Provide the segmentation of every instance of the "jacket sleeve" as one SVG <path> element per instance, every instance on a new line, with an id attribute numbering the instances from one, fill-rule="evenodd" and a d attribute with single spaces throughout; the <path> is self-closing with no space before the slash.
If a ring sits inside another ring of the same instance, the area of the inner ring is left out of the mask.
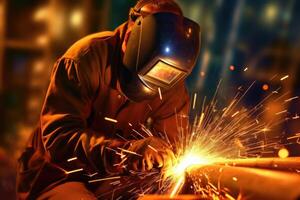
<path id="1" fill-rule="evenodd" d="M 61 58 L 56 63 L 54 67 L 42 110 L 40 120 L 41 132 L 45 148 L 49 156 L 51 163 L 54 163 L 66 170 L 74 170 L 81 168 L 89 172 L 99 171 L 105 173 L 114 173 L 118 170 L 112 167 L 119 157 L 113 152 L 109 151 L 106 147 L 112 148 L 124 145 L 125 144 L 117 140 L 109 140 L 105 138 L 103 134 L 94 132 L 87 127 L 87 120 L 92 111 L 92 104 L 99 88 L 100 81 L 99 80 L 100 75 L 99 67 L 95 67 L 97 61 L 91 61 L 92 59 L 81 58 L 80 60 L 75 60 L 67 58 Z M 68 159 L 76 157 L 76 160 L 68 163 Z"/>
<path id="2" fill-rule="evenodd" d="M 184 133 L 188 130 L 189 120 L 189 110 L 190 106 L 189 97 L 187 90 L 183 82 L 163 96 L 162 94 L 162 103 L 154 113 L 152 117 L 153 117 L 153 128 L 155 133 L 159 133 L 170 143 L 174 146 L 176 145 L 175 143 L 179 141 Z"/>

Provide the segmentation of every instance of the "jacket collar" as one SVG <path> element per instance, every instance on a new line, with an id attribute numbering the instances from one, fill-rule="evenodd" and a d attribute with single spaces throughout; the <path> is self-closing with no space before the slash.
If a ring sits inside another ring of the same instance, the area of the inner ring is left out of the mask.
<path id="1" fill-rule="evenodd" d="M 109 58 L 107 59 L 109 59 L 108 63 L 110 63 L 107 67 L 106 65 L 105 74 L 105 84 L 113 89 L 118 90 L 118 92 L 122 93 L 120 86 L 119 77 L 119 68 L 122 67 L 122 61 L 123 53 L 121 49 L 122 49 L 122 43 L 124 39 L 126 31 L 127 31 L 128 23 L 129 22 L 125 22 L 114 30 L 114 33 L 109 44 L 109 51 L 111 51 L 112 52 L 108 52 Z"/>

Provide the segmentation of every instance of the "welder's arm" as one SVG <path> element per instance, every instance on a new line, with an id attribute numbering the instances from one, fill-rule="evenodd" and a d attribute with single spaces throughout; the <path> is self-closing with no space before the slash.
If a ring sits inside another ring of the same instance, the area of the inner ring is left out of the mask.
<path id="1" fill-rule="evenodd" d="M 179 141 L 181 132 L 185 132 L 188 127 L 189 121 L 188 115 L 189 115 L 190 102 L 188 94 L 184 83 L 182 83 L 163 96 L 163 100 L 162 104 L 153 115 L 153 121 L 154 119 L 153 126 L 154 132 L 159 132 L 167 136 L 171 144 L 174 145 L 175 141 Z"/>
<path id="2" fill-rule="evenodd" d="M 118 159 L 114 152 L 107 150 L 106 146 L 111 148 L 122 147 L 124 143 L 117 140 L 109 140 L 105 138 L 103 134 L 94 132 L 87 127 L 87 120 L 91 113 L 92 103 L 99 88 L 99 67 L 95 67 L 93 63 L 89 63 L 91 59 L 83 58 L 79 61 L 66 58 L 62 58 L 56 62 L 52 73 L 49 87 L 47 92 L 42 111 L 40 124 L 45 147 L 50 157 L 51 162 L 60 165 L 64 166 L 68 158 L 77 157 L 77 160 L 71 163 L 73 169 L 80 168 L 90 171 L 100 170 L 104 173 L 112 173 L 116 170 L 113 166 L 115 159 Z"/>

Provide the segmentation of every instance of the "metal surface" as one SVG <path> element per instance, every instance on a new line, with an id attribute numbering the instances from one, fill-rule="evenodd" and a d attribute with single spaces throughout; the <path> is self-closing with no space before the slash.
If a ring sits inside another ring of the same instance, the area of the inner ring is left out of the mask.
<path id="1" fill-rule="evenodd" d="M 231 199 L 264 200 L 268 199 L 277 200 L 275 199 L 293 200 L 300 199 L 300 174 L 296 173 L 300 168 L 300 158 L 295 157 L 293 158 L 257 158 L 228 160 L 210 165 L 198 165 L 190 166 L 186 172 L 185 180 L 180 183 L 180 188 L 173 197 L 170 194 L 166 195 L 146 195 L 140 198 L 141 200 L 156 199 Z"/>
<path id="2" fill-rule="evenodd" d="M 207 188 L 219 195 L 223 193 L 225 197 L 227 196 L 234 199 L 238 198 L 247 199 L 273 199 L 271 200 L 279 199 L 283 199 L 287 200 L 300 198 L 300 176 L 295 173 L 291 173 L 275 171 L 263 169 L 259 169 L 244 167 L 239 167 L 216 165 L 210 165 L 208 166 L 204 166 L 192 167 L 187 173 L 187 179 L 189 179 L 190 184 L 197 188 Z"/>
<path id="3" fill-rule="evenodd" d="M 179 195 L 175 197 L 171 198 L 170 197 L 169 195 L 146 195 L 144 196 L 139 198 L 138 200 L 166 200 L 170 199 L 175 200 L 209 200 L 212 198 L 205 198 L 198 195 Z"/>
<path id="4" fill-rule="evenodd" d="M 235 166 L 243 167 L 258 168 L 268 169 L 286 171 L 295 171 L 300 170 L 300 158 L 298 157 L 291 157 L 289 158 L 259 158 L 241 159 L 231 160 L 226 162 L 220 163 L 215 163 L 217 164 Z"/>

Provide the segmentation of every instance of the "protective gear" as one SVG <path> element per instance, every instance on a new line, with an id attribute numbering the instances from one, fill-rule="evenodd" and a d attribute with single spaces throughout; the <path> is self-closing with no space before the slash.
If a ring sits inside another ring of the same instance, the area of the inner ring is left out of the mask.
<path id="1" fill-rule="evenodd" d="M 148 137 L 148 138 L 132 142 L 130 147 L 128 149 L 129 151 L 134 152 L 138 155 L 130 154 L 128 154 L 128 158 L 127 161 L 128 165 L 128 169 L 132 169 L 136 171 L 141 171 L 150 170 L 154 167 L 161 168 L 167 168 L 173 165 L 174 160 L 175 162 L 175 157 L 173 152 L 168 144 L 164 141 L 163 140 L 156 137 Z"/>
<path id="2" fill-rule="evenodd" d="M 129 16 L 129 20 L 134 21 L 132 22 L 136 21 L 137 18 L 141 16 L 145 16 L 151 13 L 152 14 L 158 12 L 165 12 L 177 14 L 182 16 L 182 11 L 178 4 L 173 0 L 139 0 L 136 5 L 132 8 L 130 10 Z"/>
<path id="3" fill-rule="evenodd" d="M 196 62 L 199 52 L 199 45 L 200 41 L 199 36 L 200 32 L 200 28 L 198 24 L 182 16 L 168 12 L 158 12 L 144 17 L 140 17 L 136 20 L 129 37 L 123 59 L 124 68 L 120 75 L 121 88 L 124 94 L 130 99 L 134 101 L 140 101 L 153 98 L 157 95 L 159 91 L 164 92 L 175 86 L 178 82 L 184 80 L 186 76 L 190 74 Z"/>

